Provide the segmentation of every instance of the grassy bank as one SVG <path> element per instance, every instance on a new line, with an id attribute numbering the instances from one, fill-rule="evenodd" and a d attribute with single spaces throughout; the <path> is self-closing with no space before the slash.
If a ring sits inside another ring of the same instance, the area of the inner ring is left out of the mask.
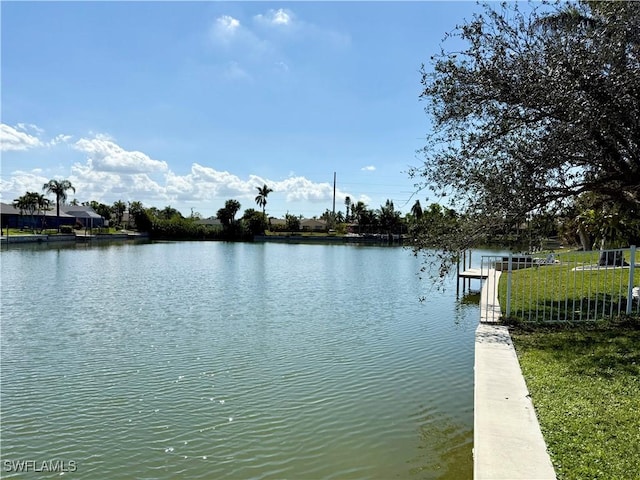
<path id="1" fill-rule="evenodd" d="M 579 327 L 513 328 L 511 333 L 523 371 L 557 475 L 559 479 L 636 479 L 640 470 L 640 348 L 640 323 L 615 324 L 600 324 Z"/>
<path id="2" fill-rule="evenodd" d="M 600 252 L 564 252 L 555 256 L 559 262 L 516 270 L 512 274 L 510 318 L 525 321 L 556 322 L 568 321 L 572 322 L 619 316 L 626 311 L 628 294 L 629 268 L 597 267 Z M 506 314 L 507 276 L 504 271 L 499 286 L 499 294 L 502 311 Z M 639 308 L 635 306 L 634 311 Z"/>

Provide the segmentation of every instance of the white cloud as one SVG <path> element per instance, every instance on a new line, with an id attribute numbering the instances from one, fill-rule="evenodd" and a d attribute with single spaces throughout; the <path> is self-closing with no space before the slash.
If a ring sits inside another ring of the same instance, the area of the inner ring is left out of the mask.
<path id="1" fill-rule="evenodd" d="M 227 64 L 224 68 L 224 77 L 229 80 L 245 79 L 259 76 L 257 72 L 269 67 L 274 74 L 288 73 L 290 66 L 294 66 L 288 52 L 293 48 L 297 51 L 303 48 L 342 48 L 350 43 L 350 38 L 342 34 L 298 19 L 292 10 L 280 8 L 271 10 L 254 16 L 252 24 L 245 24 L 238 19 L 228 15 L 219 16 L 212 23 L 209 30 L 211 45 L 216 51 L 215 62 L 220 66 Z"/>
<path id="2" fill-rule="evenodd" d="M 6 203 L 12 203 L 13 200 L 29 191 L 41 193 L 44 185 L 51 179 L 42 176 L 42 169 L 34 169 L 30 171 L 13 171 L 7 180 L 0 179 L 0 199 Z"/>
<path id="3" fill-rule="evenodd" d="M 241 28 L 240 21 L 228 15 L 224 15 L 217 18 L 211 28 L 211 34 L 213 39 L 225 43 L 230 41 L 237 35 Z"/>
<path id="4" fill-rule="evenodd" d="M 272 24 L 279 25 L 286 25 L 291 24 L 292 18 L 291 14 L 283 9 L 279 9 L 276 11 L 274 13 L 272 9 L 270 19 Z"/>
<path id="5" fill-rule="evenodd" d="M 257 208 L 254 199 L 257 193 L 256 187 L 266 184 L 273 189 L 269 203 L 273 214 L 283 215 L 286 210 L 304 212 L 310 215 L 319 214 L 331 205 L 333 186 L 328 182 L 316 183 L 302 176 L 293 174 L 281 181 L 275 181 L 256 175 L 241 177 L 228 171 L 193 162 L 188 173 L 180 175 L 172 171 L 166 162 L 153 159 L 146 153 L 126 150 L 106 134 L 94 134 L 94 138 L 82 138 L 72 144 L 68 135 L 59 135 L 47 144 L 65 143 L 81 154 L 86 154 L 87 158 L 75 162 L 66 173 L 57 167 L 14 171 L 0 178 L 0 197 L 3 202 L 9 202 L 28 191 L 42 192 L 42 186 L 52 178 L 67 178 L 77 191 L 69 200 L 76 198 L 80 201 L 94 200 L 111 205 L 115 200 L 132 201 L 141 201 L 144 205 L 162 207 L 170 204 L 184 212 L 193 206 L 210 216 L 223 205 L 225 200 L 232 198 L 239 200 L 244 208 Z M 347 192 L 336 191 L 336 202 L 340 206 Z"/>
<path id="6" fill-rule="evenodd" d="M 370 204 L 372 200 L 369 196 L 365 194 L 360 194 L 356 200 L 357 201 L 362 201 L 365 205 L 369 205 Z"/>
<path id="7" fill-rule="evenodd" d="M 48 143 L 49 146 L 54 146 L 63 143 L 67 143 L 72 139 L 72 135 L 59 134 L 51 140 Z"/>
<path id="8" fill-rule="evenodd" d="M 34 132 L 38 135 L 42 135 L 44 132 L 44 130 L 36 125 L 32 124 L 18 123 L 16 126 L 16 128 L 25 132 L 33 131 Z"/>
<path id="9" fill-rule="evenodd" d="M 168 170 L 168 166 L 166 162 L 152 159 L 147 155 L 138 151 L 128 151 L 124 149 L 111 140 L 103 136 L 96 136 L 94 139 L 88 139 L 82 138 L 74 144 L 74 148 L 89 155 L 88 161 L 94 170 L 98 171 L 128 173 L 130 174 L 141 173 L 163 172 Z"/>
<path id="10" fill-rule="evenodd" d="M 222 47 L 227 51 L 231 51 L 235 53 L 249 54 L 257 55 L 264 54 L 269 48 L 268 44 L 248 28 L 241 24 L 239 20 L 227 15 L 223 15 L 215 20 L 210 28 L 209 36 L 213 46 Z"/>
<path id="11" fill-rule="evenodd" d="M 315 183 L 301 176 L 289 177 L 282 181 L 274 181 L 255 175 L 250 175 L 245 180 L 227 171 L 221 171 L 197 163 L 193 163 L 189 174 L 182 176 L 176 175 L 170 172 L 166 177 L 166 193 L 178 200 L 183 200 L 207 202 L 219 199 L 237 198 L 250 200 L 250 207 L 257 192 L 255 188 L 266 184 L 273 189 L 274 194 L 284 194 L 286 202 L 298 202 L 307 201 L 313 203 L 329 202 L 333 196 L 333 187 L 328 183 Z M 336 198 L 344 198 L 345 192 L 336 191 Z"/>
<path id="12" fill-rule="evenodd" d="M 266 183 L 265 179 L 255 176 L 250 176 L 246 181 L 237 176 L 226 171 L 219 171 L 210 167 L 203 166 L 193 162 L 190 173 L 182 177 L 171 174 L 167 175 L 167 186 L 173 194 L 177 194 L 185 199 L 187 192 L 191 194 L 193 200 L 210 200 L 222 197 L 228 198 L 233 197 L 248 197 L 254 194 L 256 185 Z"/>
<path id="13" fill-rule="evenodd" d="M 66 143 L 72 138 L 70 135 L 60 134 L 48 141 L 44 141 L 39 138 L 45 131 L 34 124 L 19 123 L 14 127 L 4 124 L 0 124 L 0 151 L 23 151 L 36 148 L 47 147 L 53 147 L 62 143 Z M 35 135 L 30 133 L 28 132 L 35 132 Z"/>
<path id="14" fill-rule="evenodd" d="M 254 16 L 254 20 L 258 23 L 263 25 L 272 26 L 287 26 L 292 24 L 294 17 L 293 12 L 287 9 L 281 9 L 275 10 L 271 9 L 265 14 L 259 14 Z"/>
<path id="15" fill-rule="evenodd" d="M 376 167 L 372 165 L 367 165 L 369 166 L 362 167 L 361 170 L 364 171 L 375 171 L 376 169 Z"/>
<path id="16" fill-rule="evenodd" d="M 351 41 L 349 36 L 322 26 L 307 22 L 298 18 L 292 10 L 280 8 L 276 10 L 272 9 L 264 14 L 255 15 L 253 19 L 255 24 L 259 27 L 266 33 L 275 32 L 282 33 L 286 32 L 286 36 L 279 37 L 281 40 L 285 38 L 298 44 L 301 42 L 309 42 L 326 46 L 341 48 L 350 45 Z"/>
<path id="17" fill-rule="evenodd" d="M 77 195 L 84 200 L 95 200 L 109 204 L 117 200 L 132 201 L 136 200 L 148 205 L 165 202 L 169 199 L 165 188 L 159 183 L 151 178 L 145 173 L 127 173 L 97 170 L 93 166 L 91 161 L 84 164 L 77 163 L 72 166 L 69 179 L 76 189 Z"/>
<path id="18" fill-rule="evenodd" d="M 22 151 L 45 146 L 39 138 L 24 131 L 25 125 L 23 124 L 18 124 L 18 129 L 5 124 L 0 124 L 0 151 Z"/>
<path id="19" fill-rule="evenodd" d="M 278 190 L 286 192 L 286 200 L 289 202 L 305 200 L 314 202 L 325 201 L 332 198 L 333 194 L 333 187 L 328 183 L 314 183 L 304 177 L 290 177 L 281 182 L 276 183 Z"/>
<path id="20" fill-rule="evenodd" d="M 166 182 L 164 189 L 166 197 L 175 202 L 184 202 L 217 203 L 222 204 L 222 200 L 232 198 L 240 200 L 244 208 L 252 208 L 256 192 L 256 187 L 266 184 L 273 189 L 272 195 L 284 195 L 286 202 L 308 202 L 315 203 L 330 202 L 333 195 L 333 187 L 328 183 L 315 183 L 303 177 L 290 177 L 282 181 L 274 181 L 255 175 L 250 175 L 246 178 L 242 178 L 227 171 L 222 171 L 193 162 L 190 173 L 182 176 L 170 172 L 165 176 Z M 336 198 L 344 198 L 345 192 L 336 191 Z"/>
<path id="21" fill-rule="evenodd" d="M 290 177 L 280 182 L 272 182 L 267 184 L 276 191 L 285 193 L 286 202 L 291 202 L 308 201 L 314 203 L 329 202 L 333 197 L 333 186 L 328 183 L 315 183 L 304 177 L 297 176 L 295 177 Z M 336 189 L 336 198 L 344 198 L 347 194 Z"/>
<path id="22" fill-rule="evenodd" d="M 288 36 L 282 37 L 297 42 L 306 41 L 327 46 L 342 48 L 350 44 L 351 40 L 348 35 L 299 19 L 292 10 L 280 8 L 276 10 L 272 9 L 263 14 L 255 15 L 253 19 L 255 24 L 262 29 L 265 33 L 274 32 L 286 32 Z"/>

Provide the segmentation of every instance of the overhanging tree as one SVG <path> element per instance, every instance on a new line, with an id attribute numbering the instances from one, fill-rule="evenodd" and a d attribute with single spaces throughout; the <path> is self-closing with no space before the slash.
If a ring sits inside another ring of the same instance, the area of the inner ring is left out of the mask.
<path id="1" fill-rule="evenodd" d="M 523 10 L 515 3 L 504 4 L 497 9 L 485 5 L 485 12 L 460 25 L 451 35 L 464 43 L 465 48 L 442 51 L 432 59 L 431 67 L 422 66 L 422 99 L 429 103 L 425 110 L 432 117 L 433 129 L 423 150 L 424 163 L 409 172 L 419 187 L 432 189 L 437 196 L 445 197 L 465 218 L 455 235 L 440 242 L 426 228 L 416 233 L 417 250 L 432 244 L 448 249 L 447 259 L 452 262 L 461 250 L 474 244 L 500 223 L 514 223 L 533 213 L 554 211 L 584 192 L 593 192 L 629 211 L 640 212 L 640 2 L 583 2 L 578 4 L 529 5 Z"/>

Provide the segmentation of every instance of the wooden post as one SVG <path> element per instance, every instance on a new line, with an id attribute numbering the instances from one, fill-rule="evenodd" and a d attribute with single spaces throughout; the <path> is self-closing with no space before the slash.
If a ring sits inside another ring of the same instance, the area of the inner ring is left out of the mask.
<path id="1" fill-rule="evenodd" d="M 466 250 L 464 251 L 463 252 L 463 272 L 465 272 L 467 271 L 466 258 L 467 254 Z M 463 277 L 463 293 L 464 295 L 466 285 L 465 284 L 465 278 Z"/>
<path id="2" fill-rule="evenodd" d="M 456 286 L 456 296 L 459 297 L 460 283 L 460 259 L 458 256 L 457 263 L 457 267 Z"/>

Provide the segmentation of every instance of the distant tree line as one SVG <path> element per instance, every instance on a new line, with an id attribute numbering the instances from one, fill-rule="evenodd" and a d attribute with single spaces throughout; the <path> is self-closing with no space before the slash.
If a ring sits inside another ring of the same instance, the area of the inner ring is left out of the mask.
<path id="1" fill-rule="evenodd" d="M 475 238 L 479 244 L 532 249 L 541 248 L 549 237 L 567 245 L 580 245 L 587 250 L 604 245 L 625 246 L 631 243 L 640 244 L 640 217 L 633 210 L 625 209 L 595 193 L 585 193 L 570 201 L 559 213 L 541 212 L 507 218 L 484 230 L 482 236 Z M 250 241 L 255 235 L 262 235 L 267 231 L 300 232 L 302 216 L 287 213 L 282 224 L 270 225 L 266 213 L 267 198 L 272 189 L 265 185 L 258 189 L 255 201 L 262 211 L 248 207 L 240 217 L 241 203 L 229 198 L 215 216 L 220 222 L 221 228 L 211 227 L 196 211 L 186 216 L 170 205 L 163 208 L 146 207 L 139 201 L 125 202 L 119 199 L 110 205 L 92 200 L 81 204 L 74 198 L 69 204 L 88 206 L 108 221 L 113 229 L 134 229 L 148 233 L 154 239 Z M 335 213 L 327 209 L 317 218 L 324 221 L 327 229 L 339 234 L 347 233 L 389 235 L 406 235 L 423 248 L 434 248 L 445 246 L 450 252 L 459 247 L 461 236 L 468 234 L 468 225 L 473 223 L 468 215 L 434 202 L 424 209 L 417 199 L 408 213 L 404 216 L 395 207 L 393 201 L 389 199 L 377 209 L 370 208 L 362 201 L 354 202 L 347 196 L 344 201 L 346 213 L 339 211 Z M 53 202 L 42 193 L 28 192 L 13 201 L 13 205 L 25 216 L 26 224 L 40 232 L 45 226 L 45 212 L 51 210 Z M 67 201 L 67 191 L 76 191 L 68 180 L 51 180 L 43 186 L 43 192 L 55 195 L 57 210 Z"/>

